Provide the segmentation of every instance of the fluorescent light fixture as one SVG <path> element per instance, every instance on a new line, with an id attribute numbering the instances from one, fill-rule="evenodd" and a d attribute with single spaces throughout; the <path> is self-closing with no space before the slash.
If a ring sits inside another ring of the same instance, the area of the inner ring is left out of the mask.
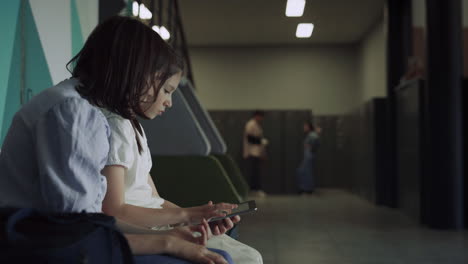
<path id="1" fill-rule="evenodd" d="M 156 33 L 160 34 L 160 31 L 158 26 L 152 26 L 152 28 Z"/>
<path id="2" fill-rule="evenodd" d="M 163 26 L 160 27 L 155 25 L 151 28 L 160 35 L 163 40 L 167 40 L 170 39 L 170 34 L 168 30 Z"/>
<path id="3" fill-rule="evenodd" d="M 161 26 L 160 29 L 160 33 L 161 37 L 165 40 L 168 40 L 170 38 L 170 34 L 168 30 L 163 26 Z"/>
<path id="4" fill-rule="evenodd" d="M 139 10 L 139 6 L 137 2 L 135 1 L 133 1 L 132 6 L 132 10 L 133 16 L 138 16 Z"/>
<path id="5" fill-rule="evenodd" d="M 285 13 L 287 17 L 300 17 L 303 15 L 306 1 L 304 0 L 288 0 L 287 3 L 286 7 L 286 11 Z"/>
<path id="6" fill-rule="evenodd" d="M 150 19 L 152 18 L 152 14 L 148 8 L 142 3 L 141 5 L 140 3 L 139 13 L 139 17 L 142 19 Z"/>
<path id="7" fill-rule="evenodd" d="M 299 23 L 297 27 L 296 33 L 296 37 L 299 38 L 307 38 L 311 37 L 314 27 L 315 26 L 311 23 Z"/>

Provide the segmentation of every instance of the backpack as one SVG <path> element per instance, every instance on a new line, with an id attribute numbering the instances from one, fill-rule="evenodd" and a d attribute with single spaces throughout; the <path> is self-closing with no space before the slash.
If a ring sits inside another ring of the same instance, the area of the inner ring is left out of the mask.
<path id="1" fill-rule="evenodd" d="M 0 263 L 15 263 L 56 264 L 60 263 L 81 264 L 133 263 L 133 257 L 126 239 L 116 228 L 114 218 L 100 213 L 50 213 L 42 212 L 32 209 L 0 208 Z"/>

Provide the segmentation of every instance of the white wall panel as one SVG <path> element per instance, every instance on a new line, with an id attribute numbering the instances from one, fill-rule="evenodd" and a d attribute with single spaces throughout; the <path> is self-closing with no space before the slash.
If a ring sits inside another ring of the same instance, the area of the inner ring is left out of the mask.
<path id="1" fill-rule="evenodd" d="M 98 0 L 76 0 L 76 3 L 79 15 L 83 39 L 85 41 L 94 28 L 95 28 L 98 23 L 98 14 L 99 4 Z"/>
<path id="2" fill-rule="evenodd" d="M 425 0 L 412 0 L 412 23 L 413 27 L 426 27 L 426 9 Z"/>
<path id="3" fill-rule="evenodd" d="M 71 51 L 72 47 L 71 42 L 71 11 L 70 0 L 30 0 L 30 4 L 41 42 L 54 85 L 55 84 L 70 76 L 69 72 L 65 68 L 66 64 L 71 58 Z"/>
<path id="4" fill-rule="evenodd" d="M 277 47 L 265 48 L 261 47 L 235 48 L 194 48 L 190 49 L 191 58 L 197 95 L 204 106 L 209 110 L 276 109 L 312 109 L 315 114 L 321 115 L 346 113 L 358 105 L 359 94 L 360 90 L 357 87 L 357 53 L 352 46 L 333 46 L 293 47 Z"/>

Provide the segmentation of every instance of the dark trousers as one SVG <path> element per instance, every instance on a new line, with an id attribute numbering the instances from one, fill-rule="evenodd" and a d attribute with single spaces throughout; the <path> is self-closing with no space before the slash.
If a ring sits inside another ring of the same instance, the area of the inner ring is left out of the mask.
<path id="1" fill-rule="evenodd" d="M 261 190 L 261 158 L 257 157 L 248 157 L 247 160 L 248 169 L 249 173 L 249 182 L 251 190 Z"/>

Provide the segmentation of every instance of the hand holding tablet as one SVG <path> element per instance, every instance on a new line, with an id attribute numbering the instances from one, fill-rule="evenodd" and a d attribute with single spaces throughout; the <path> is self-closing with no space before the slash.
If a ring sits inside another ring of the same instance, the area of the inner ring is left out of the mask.
<path id="1" fill-rule="evenodd" d="M 254 200 L 250 200 L 252 201 L 248 201 L 238 204 L 238 207 L 231 210 L 220 210 L 220 213 L 223 212 L 226 214 L 224 216 L 214 217 L 207 219 L 207 222 L 213 222 L 233 217 L 237 215 L 240 215 L 256 211 L 257 209 L 256 204 Z M 200 221 L 192 222 L 185 222 L 169 225 L 172 227 L 178 227 L 190 225 L 198 225 L 202 223 Z"/>
<path id="2" fill-rule="evenodd" d="M 252 201 L 248 201 L 238 204 L 237 208 L 231 210 L 231 212 L 226 212 L 225 211 L 226 215 L 222 217 L 217 217 L 209 219 L 206 221 L 211 222 L 218 221 L 223 219 L 233 217 L 233 216 L 240 215 L 256 211 L 257 209 L 256 204 L 254 200 L 250 200 Z"/>

